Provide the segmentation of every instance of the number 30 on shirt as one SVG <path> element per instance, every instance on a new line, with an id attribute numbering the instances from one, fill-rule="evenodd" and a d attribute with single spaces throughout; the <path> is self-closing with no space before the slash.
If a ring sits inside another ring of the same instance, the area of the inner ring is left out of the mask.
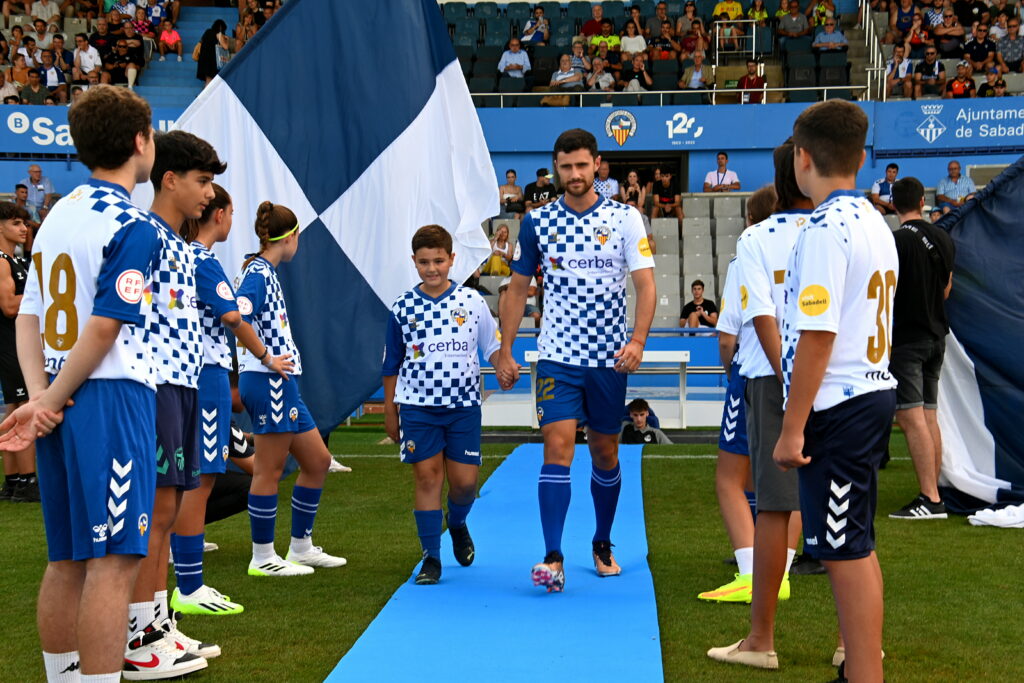
<path id="1" fill-rule="evenodd" d="M 891 348 L 891 342 L 892 300 L 896 289 L 897 279 L 895 271 L 889 269 L 884 274 L 880 271 L 875 271 L 869 280 L 866 297 L 870 300 L 877 299 L 877 307 L 876 322 L 877 330 L 876 334 L 869 337 L 867 341 L 867 357 L 870 363 L 877 363 L 889 356 Z"/>

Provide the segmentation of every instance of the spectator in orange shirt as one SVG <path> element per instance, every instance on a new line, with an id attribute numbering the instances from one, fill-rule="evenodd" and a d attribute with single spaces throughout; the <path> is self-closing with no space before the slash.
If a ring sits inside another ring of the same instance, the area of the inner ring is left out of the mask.
<path id="1" fill-rule="evenodd" d="M 161 31 L 159 37 L 158 47 L 160 54 L 159 61 L 165 61 L 165 55 L 169 52 L 177 52 L 179 62 L 183 61 L 183 44 L 179 33 L 174 29 L 169 20 L 164 20 L 161 25 Z"/>

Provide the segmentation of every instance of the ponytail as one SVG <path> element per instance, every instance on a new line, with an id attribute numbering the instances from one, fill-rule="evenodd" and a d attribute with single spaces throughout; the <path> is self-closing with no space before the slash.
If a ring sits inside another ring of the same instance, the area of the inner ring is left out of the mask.
<path id="1" fill-rule="evenodd" d="M 224 188 L 214 182 L 212 185 L 215 193 L 214 197 L 209 203 L 199 218 L 186 220 L 180 229 L 180 234 L 187 243 L 191 243 L 197 239 L 201 226 L 210 221 L 217 210 L 225 209 L 231 205 L 232 201 L 230 196 Z"/>
<path id="2" fill-rule="evenodd" d="M 273 241 L 286 237 L 298 228 L 298 222 L 293 211 L 282 205 L 276 205 L 269 201 L 264 201 L 257 207 L 254 229 L 260 243 L 259 252 L 249 257 L 243 264 L 243 270 L 260 254 L 264 252 Z"/>

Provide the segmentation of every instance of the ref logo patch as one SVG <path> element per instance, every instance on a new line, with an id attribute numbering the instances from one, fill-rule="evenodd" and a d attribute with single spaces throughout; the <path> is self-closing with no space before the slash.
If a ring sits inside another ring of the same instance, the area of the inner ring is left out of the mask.
<path id="1" fill-rule="evenodd" d="M 118 295 L 125 302 L 131 304 L 136 304 L 140 302 L 144 294 L 147 290 L 142 273 L 138 270 L 133 269 L 122 272 L 117 278 L 115 287 Z"/>
<path id="2" fill-rule="evenodd" d="M 253 311 L 253 306 L 250 300 L 246 297 L 242 296 L 237 298 L 237 303 L 240 315 L 250 315 Z"/>
<path id="3" fill-rule="evenodd" d="M 740 302 L 742 310 L 746 310 L 748 303 L 748 291 L 745 285 L 741 285 L 740 290 Z"/>
<path id="4" fill-rule="evenodd" d="M 809 285 L 801 291 L 798 300 L 798 305 L 801 312 L 808 316 L 817 316 L 826 312 L 830 305 L 830 295 L 827 289 L 820 285 Z"/>
<path id="5" fill-rule="evenodd" d="M 456 323 L 460 327 L 465 324 L 468 318 L 468 313 L 466 309 L 460 307 L 452 310 L 450 314 L 452 321 Z"/>
<path id="6" fill-rule="evenodd" d="M 650 257 L 652 254 L 650 246 L 646 236 L 638 241 L 638 251 L 642 256 L 646 257 Z"/>
<path id="7" fill-rule="evenodd" d="M 226 281 L 222 281 L 217 285 L 216 290 L 217 294 L 222 298 L 228 301 L 234 301 L 234 295 L 230 287 Z"/>

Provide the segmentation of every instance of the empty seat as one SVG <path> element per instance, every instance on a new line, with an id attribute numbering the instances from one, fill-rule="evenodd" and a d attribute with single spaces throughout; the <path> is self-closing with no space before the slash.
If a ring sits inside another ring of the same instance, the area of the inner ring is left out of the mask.
<path id="1" fill-rule="evenodd" d="M 683 240 L 682 246 L 684 256 L 695 253 L 705 253 L 709 255 L 712 253 L 712 240 L 710 235 L 702 234 L 685 234 Z"/>
<path id="2" fill-rule="evenodd" d="M 729 234 L 721 234 L 716 240 L 716 254 L 735 254 L 736 252 L 737 235 Z"/>
<path id="3" fill-rule="evenodd" d="M 710 238 L 711 233 L 710 226 L 710 218 L 703 216 L 692 217 L 688 215 L 683 219 L 682 232 L 685 240 L 686 236 L 697 235 L 702 235 Z"/>
<path id="4" fill-rule="evenodd" d="M 730 235 L 737 237 L 744 230 L 746 223 L 744 218 L 740 216 L 721 216 L 716 219 L 715 231 L 717 236 L 721 237 L 725 235 Z"/>
<path id="5" fill-rule="evenodd" d="M 713 273 L 713 258 L 710 252 L 704 253 L 691 253 L 684 250 L 683 259 L 683 272 L 691 273 L 696 272 L 702 272 Z"/>
<path id="6" fill-rule="evenodd" d="M 544 8 L 544 16 L 551 21 L 561 17 L 561 3 L 551 0 L 545 0 L 547 1 L 540 2 L 535 5 Z"/>
<path id="7" fill-rule="evenodd" d="M 685 223 L 686 219 L 711 216 L 709 199 L 705 197 L 683 197 L 682 202 L 683 213 L 686 218 L 684 221 L 684 233 L 685 231 Z"/>
<path id="8" fill-rule="evenodd" d="M 666 91 L 677 90 L 677 79 L 674 73 L 659 73 L 652 76 L 652 89 L 658 91 Z"/>
<path id="9" fill-rule="evenodd" d="M 716 258 L 717 269 L 717 274 L 720 280 L 724 282 L 729 266 L 731 260 L 735 257 L 735 253 L 720 253 Z"/>
<path id="10" fill-rule="evenodd" d="M 497 17 L 499 13 L 498 5 L 494 2 L 477 2 L 473 7 L 473 15 L 478 18 L 490 18 Z"/>
<path id="11" fill-rule="evenodd" d="M 673 273 L 678 277 L 680 270 L 680 262 L 677 254 L 664 254 L 660 252 L 654 256 L 655 262 L 655 272 L 660 273 Z"/>
<path id="12" fill-rule="evenodd" d="M 510 2 L 506 7 L 506 17 L 510 19 L 519 20 L 527 20 L 531 15 L 531 5 L 527 2 Z"/>
<path id="13" fill-rule="evenodd" d="M 466 35 L 476 38 L 480 38 L 480 24 L 479 20 L 472 18 L 467 18 L 463 17 L 454 21 L 455 31 L 455 36 Z"/>
<path id="14" fill-rule="evenodd" d="M 674 218 L 656 218 L 651 221 L 652 234 L 656 236 L 661 236 L 665 235 L 674 237 L 678 235 L 678 221 Z"/>
<path id="15" fill-rule="evenodd" d="M 742 216 L 741 205 L 741 201 L 739 197 L 730 197 L 716 197 L 713 201 L 714 218 Z"/>
<path id="16" fill-rule="evenodd" d="M 898 228 L 900 224 L 897 216 L 893 214 L 889 214 L 884 216 L 885 221 L 889 226 L 892 231 Z"/>
<path id="17" fill-rule="evenodd" d="M 657 255 L 672 255 L 677 258 L 680 252 L 679 245 L 679 238 L 675 235 L 653 235 Z"/>
<path id="18" fill-rule="evenodd" d="M 467 11 L 467 7 L 465 2 L 458 1 L 456 2 L 446 2 L 443 6 L 444 15 L 450 22 L 455 19 L 466 17 Z"/>

